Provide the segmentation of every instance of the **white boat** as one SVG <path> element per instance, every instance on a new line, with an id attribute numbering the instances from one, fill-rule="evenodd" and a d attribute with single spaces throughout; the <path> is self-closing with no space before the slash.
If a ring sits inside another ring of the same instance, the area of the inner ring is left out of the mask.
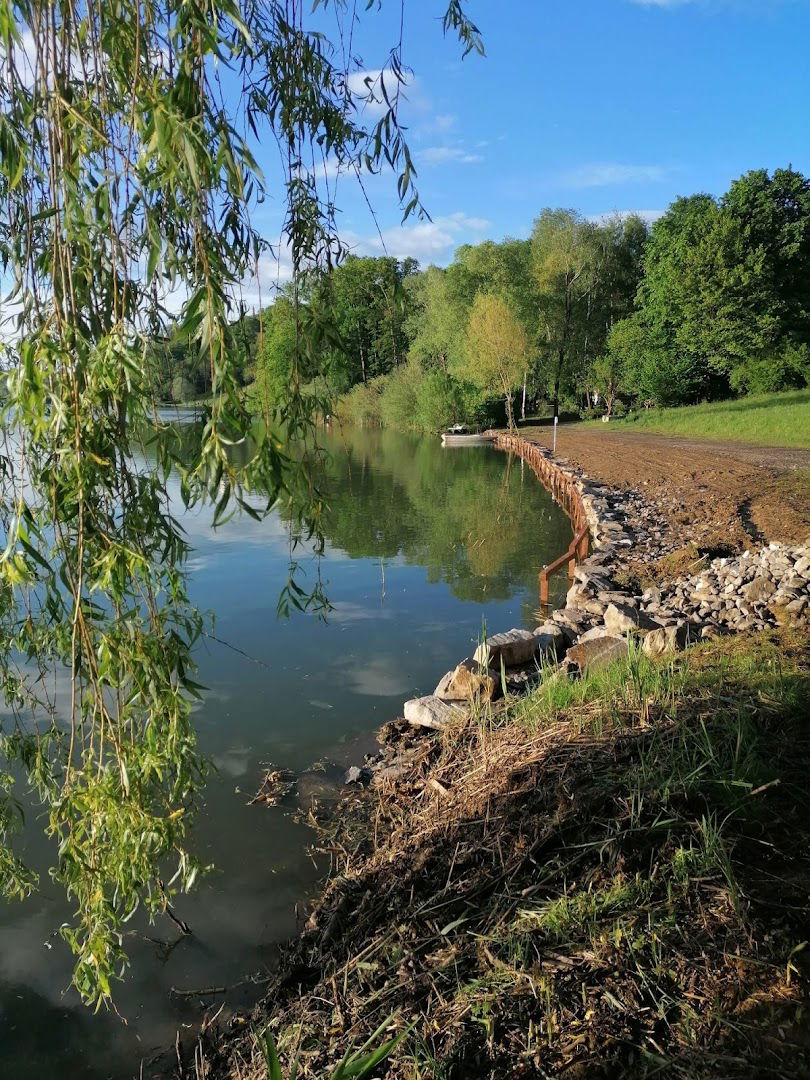
<path id="1" fill-rule="evenodd" d="M 441 435 L 442 446 L 469 446 L 490 444 L 494 441 L 495 435 L 469 433 L 463 434 L 451 432 L 446 432 Z"/>

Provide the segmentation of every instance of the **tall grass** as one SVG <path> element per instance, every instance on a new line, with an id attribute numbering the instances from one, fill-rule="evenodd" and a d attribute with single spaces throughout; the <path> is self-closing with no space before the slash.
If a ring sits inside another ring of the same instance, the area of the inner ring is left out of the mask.
<path id="1" fill-rule="evenodd" d="M 386 380 L 386 376 L 380 376 L 365 383 L 359 383 L 340 398 L 335 410 L 336 416 L 342 421 L 359 426 L 378 427 L 382 425 L 382 396 Z"/>

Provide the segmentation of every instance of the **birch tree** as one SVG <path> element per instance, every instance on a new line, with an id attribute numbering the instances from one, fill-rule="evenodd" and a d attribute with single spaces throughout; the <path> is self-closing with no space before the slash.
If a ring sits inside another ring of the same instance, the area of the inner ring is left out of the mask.
<path id="1" fill-rule="evenodd" d="M 515 427 L 513 403 L 515 390 L 521 385 L 530 357 L 530 348 L 528 338 L 518 319 L 504 300 L 497 296 L 480 293 L 474 300 L 469 319 L 466 336 L 465 375 L 486 391 L 503 395 L 506 408 L 508 425 L 511 431 Z"/>

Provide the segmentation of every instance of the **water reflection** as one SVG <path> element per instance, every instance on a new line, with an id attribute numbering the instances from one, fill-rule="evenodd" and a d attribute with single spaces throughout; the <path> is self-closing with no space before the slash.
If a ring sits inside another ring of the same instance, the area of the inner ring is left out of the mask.
<path id="1" fill-rule="evenodd" d="M 296 930 L 296 905 L 313 889 L 319 871 L 306 852 L 312 834 L 293 818 L 293 805 L 269 809 L 248 805 L 266 761 L 301 771 L 320 758 L 357 759 L 379 725 L 395 715 L 406 696 L 431 691 L 439 676 L 473 647 L 484 617 L 493 629 L 535 624 L 538 568 L 568 547 L 570 525 L 527 468 L 489 447 L 444 451 L 438 442 L 388 432 L 347 430 L 330 432 L 322 480 L 328 494 L 325 555 L 320 564 L 334 609 L 325 623 L 303 614 L 278 622 L 275 605 L 288 568 L 287 512 L 281 507 L 260 524 L 244 516 L 213 532 L 205 510 L 180 515 L 192 546 L 190 594 L 195 603 L 217 613 L 216 636 L 199 649 L 200 678 L 210 689 L 195 716 L 203 751 L 215 764 L 195 834 L 196 850 L 216 869 L 179 908 L 196 933 L 179 943 L 169 920 L 152 928 L 134 919 L 128 944 L 134 964 L 116 999 L 128 1026 L 112 1015 L 88 1015 L 68 990 L 71 957 L 53 932 L 70 912 L 45 876 L 43 892 L 27 904 L 0 908 L 0 1075 L 26 1080 L 57 1074 L 69 1079 L 136 1076 L 140 1059 L 173 1042 L 176 1026 L 200 1023 L 199 999 L 173 997 L 171 990 L 234 984 L 272 964 L 277 944 Z M 36 868 L 44 870 L 55 857 L 34 819 L 28 836 Z M 300 790 L 323 793 L 339 770 L 305 773 Z M 310 581 L 318 571 L 316 559 L 304 557 L 302 567 Z M 195 438 L 193 425 L 180 428 L 179 440 Z M 225 1001 L 240 1001 L 243 987 Z"/>

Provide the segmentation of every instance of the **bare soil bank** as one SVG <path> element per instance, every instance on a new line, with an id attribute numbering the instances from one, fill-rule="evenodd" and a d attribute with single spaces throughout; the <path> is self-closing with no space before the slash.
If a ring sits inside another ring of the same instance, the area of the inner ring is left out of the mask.
<path id="1" fill-rule="evenodd" d="M 754 542 L 804 542 L 810 535 L 810 451 L 759 447 L 740 444 L 613 431 L 595 431 L 563 424 L 558 431 L 557 454 L 582 467 L 588 475 L 618 488 L 636 490 L 660 510 L 662 521 L 681 537 L 684 548 L 691 544 L 700 549 L 728 548 L 738 552 Z M 521 435 L 550 448 L 552 431 L 545 426 L 520 428 Z"/>
<path id="2" fill-rule="evenodd" d="M 329 1079 L 347 1048 L 405 1032 L 407 1040 L 369 1076 L 399 1080 L 688 1079 L 810 1076 L 810 1030 L 806 1021 L 810 806 L 804 780 L 810 761 L 806 714 L 807 640 L 784 630 L 706 642 L 662 668 L 643 660 L 575 683 L 546 683 L 534 698 L 444 732 L 424 735 L 395 722 L 382 733 L 408 765 L 369 795 L 356 794 L 336 819 L 322 821 L 321 846 L 334 857 L 335 869 L 300 938 L 290 946 L 255 1015 L 199 1040 L 184 1077 L 213 1080 L 269 1080 L 255 1034 L 270 1029 L 286 1067 L 298 1057 L 300 1078 Z"/>

